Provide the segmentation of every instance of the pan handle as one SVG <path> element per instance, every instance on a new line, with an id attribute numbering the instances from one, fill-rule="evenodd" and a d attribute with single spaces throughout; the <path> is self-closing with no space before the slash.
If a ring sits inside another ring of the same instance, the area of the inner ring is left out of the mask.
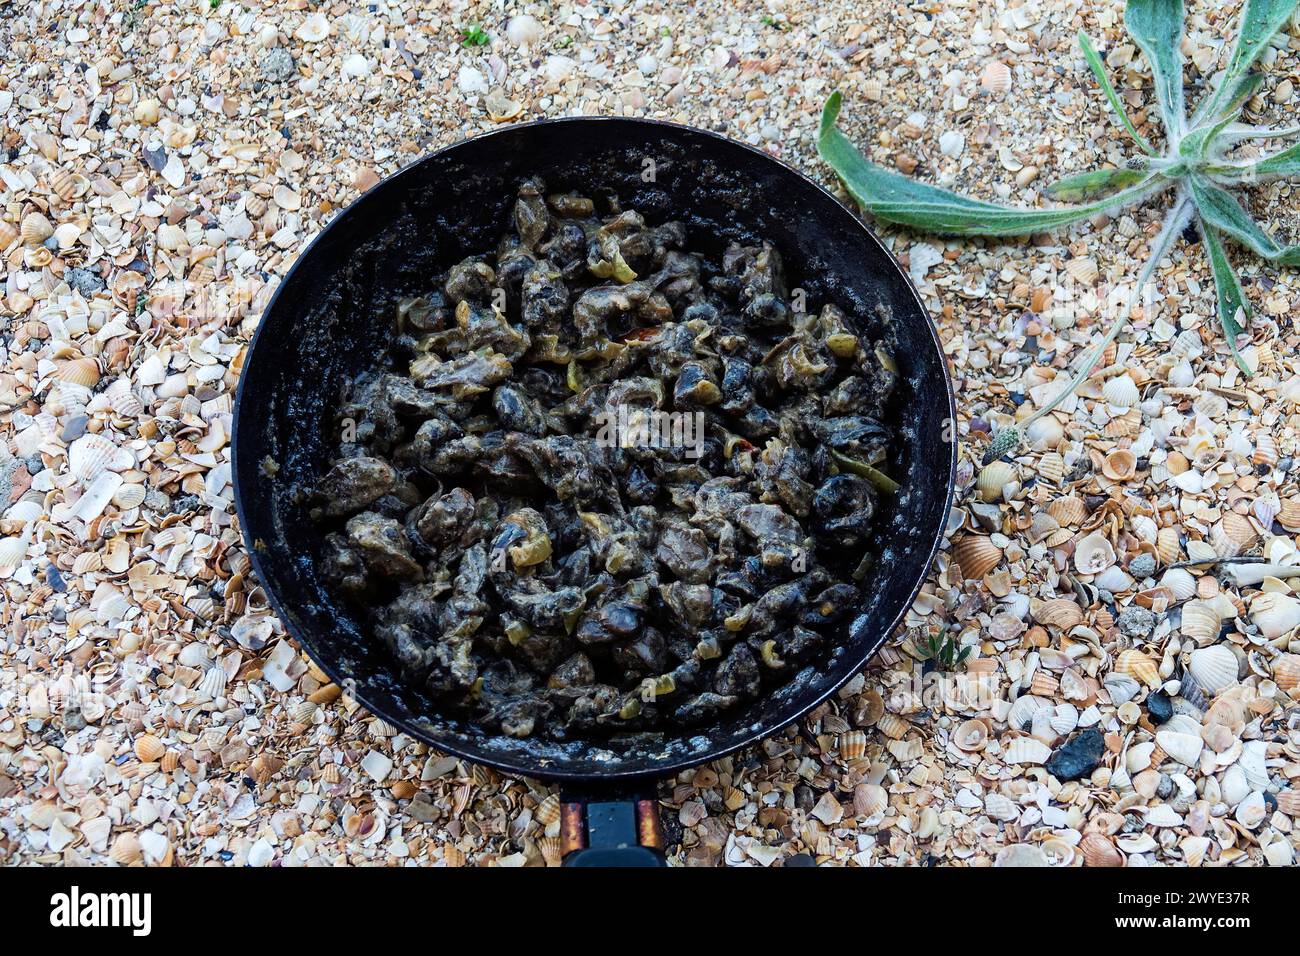
<path id="1" fill-rule="evenodd" d="M 664 841 L 658 806 L 652 785 L 648 792 L 628 795 L 561 793 L 561 836 L 564 867 L 665 867 Z"/>

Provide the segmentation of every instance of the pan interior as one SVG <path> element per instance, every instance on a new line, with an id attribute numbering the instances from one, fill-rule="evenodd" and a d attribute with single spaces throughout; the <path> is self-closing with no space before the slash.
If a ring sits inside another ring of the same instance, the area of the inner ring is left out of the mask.
<path id="1" fill-rule="evenodd" d="M 952 410 L 943 360 L 932 325 L 900 268 L 855 217 L 826 192 L 758 151 L 701 131 L 643 121 L 590 119 L 553 121 L 514 127 L 445 148 L 377 186 L 332 222 L 286 277 L 262 322 L 244 368 L 236 414 L 235 471 L 240 518 L 260 579 L 290 632 L 313 658 L 369 709 L 434 746 L 510 771 L 538 777 L 631 776 L 662 774 L 752 742 L 784 726 L 852 676 L 885 639 L 911 601 L 931 558 L 946 516 L 954 451 L 946 439 Z M 709 726 L 651 746 L 593 741 L 520 740 L 486 733 L 469 721 L 440 715 L 434 700 L 403 682 L 386 648 L 327 590 L 317 570 L 321 542 L 295 490 L 311 486 L 328 467 L 335 436 L 330 425 L 342 382 L 378 361 L 398 298 L 427 291 L 433 276 L 467 255 L 489 251 L 510 225 L 516 186 L 529 176 L 542 176 L 549 191 L 611 192 L 655 223 L 677 218 L 687 225 L 690 246 L 717 257 L 728 242 L 772 241 L 782 253 L 790 286 L 804 288 L 811 306 L 832 300 L 876 329 L 892 326 L 902 373 L 899 420 L 900 461 L 891 465 L 903 488 L 879 522 L 876 566 L 864 583 L 865 598 L 828 660 L 803 671 L 781 689 Z"/>

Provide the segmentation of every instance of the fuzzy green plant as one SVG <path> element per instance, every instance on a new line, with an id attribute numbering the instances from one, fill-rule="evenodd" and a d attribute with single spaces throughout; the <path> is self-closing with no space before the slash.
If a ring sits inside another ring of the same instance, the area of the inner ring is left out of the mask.
<path id="1" fill-rule="evenodd" d="M 1244 373 L 1250 374 L 1237 345 L 1250 320 L 1251 310 L 1224 246 L 1228 240 L 1278 265 L 1300 265 L 1300 245 L 1282 245 L 1245 210 L 1230 190 L 1235 187 L 1300 174 L 1300 142 L 1255 160 L 1236 157 L 1236 148 L 1249 140 L 1285 143 L 1300 140 L 1300 127 L 1274 128 L 1238 124 L 1244 105 L 1259 91 L 1264 77 L 1252 69 L 1275 35 L 1288 23 L 1300 0 L 1245 0 L 1236 39 L 1224 70 L 1190 114 L 1185 103 L 1181 45 L 1184 17 L 1184 0 L 1127 0 L 1124 25 L 1150 65 L 1156 102 L 1165 134 L 1163 151 L 1157 150 L 1131 122 L 1091 40 L 1081 31 L 1078 39 L 1084 55 L 1118 121 L 1139 151 L 1121 167 L 1101 169 L 1067 177 L 1044 189 L 1049 197 L 1073 204 L 1040 208 L 1018 207 L 975 199 L 891 172 L 865 159 L 836 125 L 842 98 L 837 91 L 825 103 L 818 140 L 818 152 L 835 170 L 852 198 L 876 219 L 931 234 L 988 237 L 1013 236 L 1049 231 L 1171 192 L 1174 196 L 1125 307 L 1113 318 L 1104 336 L 1085 354 L 1065 389 L 1024 421 L 997 431 L 985 455 L 987 461 L 1017 449 L 1029 424 L 1052 411 L 1090 375 L 1109 344 L 1118 336 L 1159 262 L 1193 219 L 1197 222 L 1216 285 L 1217 311 L 1229 349 Z"/>

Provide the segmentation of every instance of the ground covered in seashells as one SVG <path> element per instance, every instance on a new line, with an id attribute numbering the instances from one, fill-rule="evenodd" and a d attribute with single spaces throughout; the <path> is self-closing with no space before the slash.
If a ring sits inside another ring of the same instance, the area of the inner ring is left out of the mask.
<path id="1" fill-rule="evenodd" d="M 1149 76 L 1123 35 L 1119 3 L 1026 2 L 650 4 L 281 3 L 0 2 L 0 624 L 0 862 L 11 863 L 548 865 L 557 861 L 555 793 L 435 754 L 370 717 L 300 655 L 265 608 L 232 514 L 228 436 L 233 388 L 262 304 L 305 243 L 338 208 L 421 153 L 505 121 L 578 113 L 644 114 L 707 127 L 750 142 L 832 184 L 812 142 L 825 95 L 844 90 L 846 130 L 874 160 L 976 194 L 1036 202 L 1038 183 L 1121 159 L 1125 148 L 1073 41 L 1080 26 L 1096 38 L 1143 129 Z M 1295 854 L 1300 766 L 1300 603 L 1290 590 L 1300 536 L 1300 494 L 1294 469 L 1300 396 L 1295 276 L 1241 256 L 1247 293 L 1258 307 L 1242 376 L 1220 339 L 1207 258 L 1190 234 L 1157 270 L 1159 290 L 1082 393 L 1032 429 L 1031 444 L 986 469 L 979 464 L 991 431 L 1040 404 L 1104 319 L 1110 286 L 1132 273 L 1159 222 L 1155 207 L 1017 244 L 950 243 L 886 231 L 939 321 L 960 398 L 961 485 L 947 545 L 898 638 L 834 700 L 761 747 L 669 780 L 660 790 L 674 864 L 776 865 L 796 853 L 834 864 L 1290 865 Z M 1251 122 L 1292 123 L 1299 38 L 1285 33 L 1263 60 L 1268 82 L 1246 112 Z M 1232 11 L 1192 2 L 1184 50 L 1192 95 L 1223 56 Z M 950 674 L 923 664 L 921 648 L 941 632 L 973 650 Z M 1251 201 L 1286 229 L 1296 220 L 1289 186 L 1257 187 Z M 1205 562 L 1263 557 L 1269 565 Z"/>

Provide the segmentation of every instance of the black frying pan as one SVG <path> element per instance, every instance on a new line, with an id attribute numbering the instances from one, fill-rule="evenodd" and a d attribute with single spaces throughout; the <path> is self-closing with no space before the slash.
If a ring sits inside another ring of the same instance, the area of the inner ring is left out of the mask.
<path id="1" fill-rule="evenodd" d="M 336 217 L 298 259 L 272 298 L 246 358 L 236 400 L 232 446 L 236 506 L 256 574 L 287 630 L 323 669 L 371 712 L 442 751 L 513 774 L 558 781 L 564 793 L 562 827 L 569 865 L 661 862 L 653 784 L 658 778 L 729 753 L 775 733 L 821 702 L 858 672 L 892 632 L 918 591 L 944 529 L 954 477 L 953 397 L 937 332 L 905 273 L 873 234 L 827 191 L 759 150 L 705 131 L 661 122 L 615 118 L 572 118 L 510 126 L 442 149 L 381 182 Z M 893 325 L 902 374 L 901 455 L 890 467 L 903 489 L 886 509 L 877 536 L 878 562 L 864 585 L 865 598 L 824 667 L 808 670 L 783 688 L 705 728 L 694 728 L 653 748 L 597 742 L 551 742 L 506 738 L 439 711 L 433 699 L 404 684 L 386 648 L 328 593 L 315 567 L 321 543 L 295 491 L 312 485 L 326 470 L 334 443 L 333 414 L 342 381 L 376 361 L 398 297 L 426 292 L 431 277 L 469 254 L 488 252 L 509 226 L 518 181 L 537 174 L 554 190 L 611 191 L 652 222 L 676 219 L 686 223 L 692 247 L 716 256 L 731 241 L 771 240 L 782 252 L 790 286 L 804 288 L 810 303 L 834 301 L 869 326 Z M 278 467 L 272 479 L 263 468 L 268 459 Z"/>

